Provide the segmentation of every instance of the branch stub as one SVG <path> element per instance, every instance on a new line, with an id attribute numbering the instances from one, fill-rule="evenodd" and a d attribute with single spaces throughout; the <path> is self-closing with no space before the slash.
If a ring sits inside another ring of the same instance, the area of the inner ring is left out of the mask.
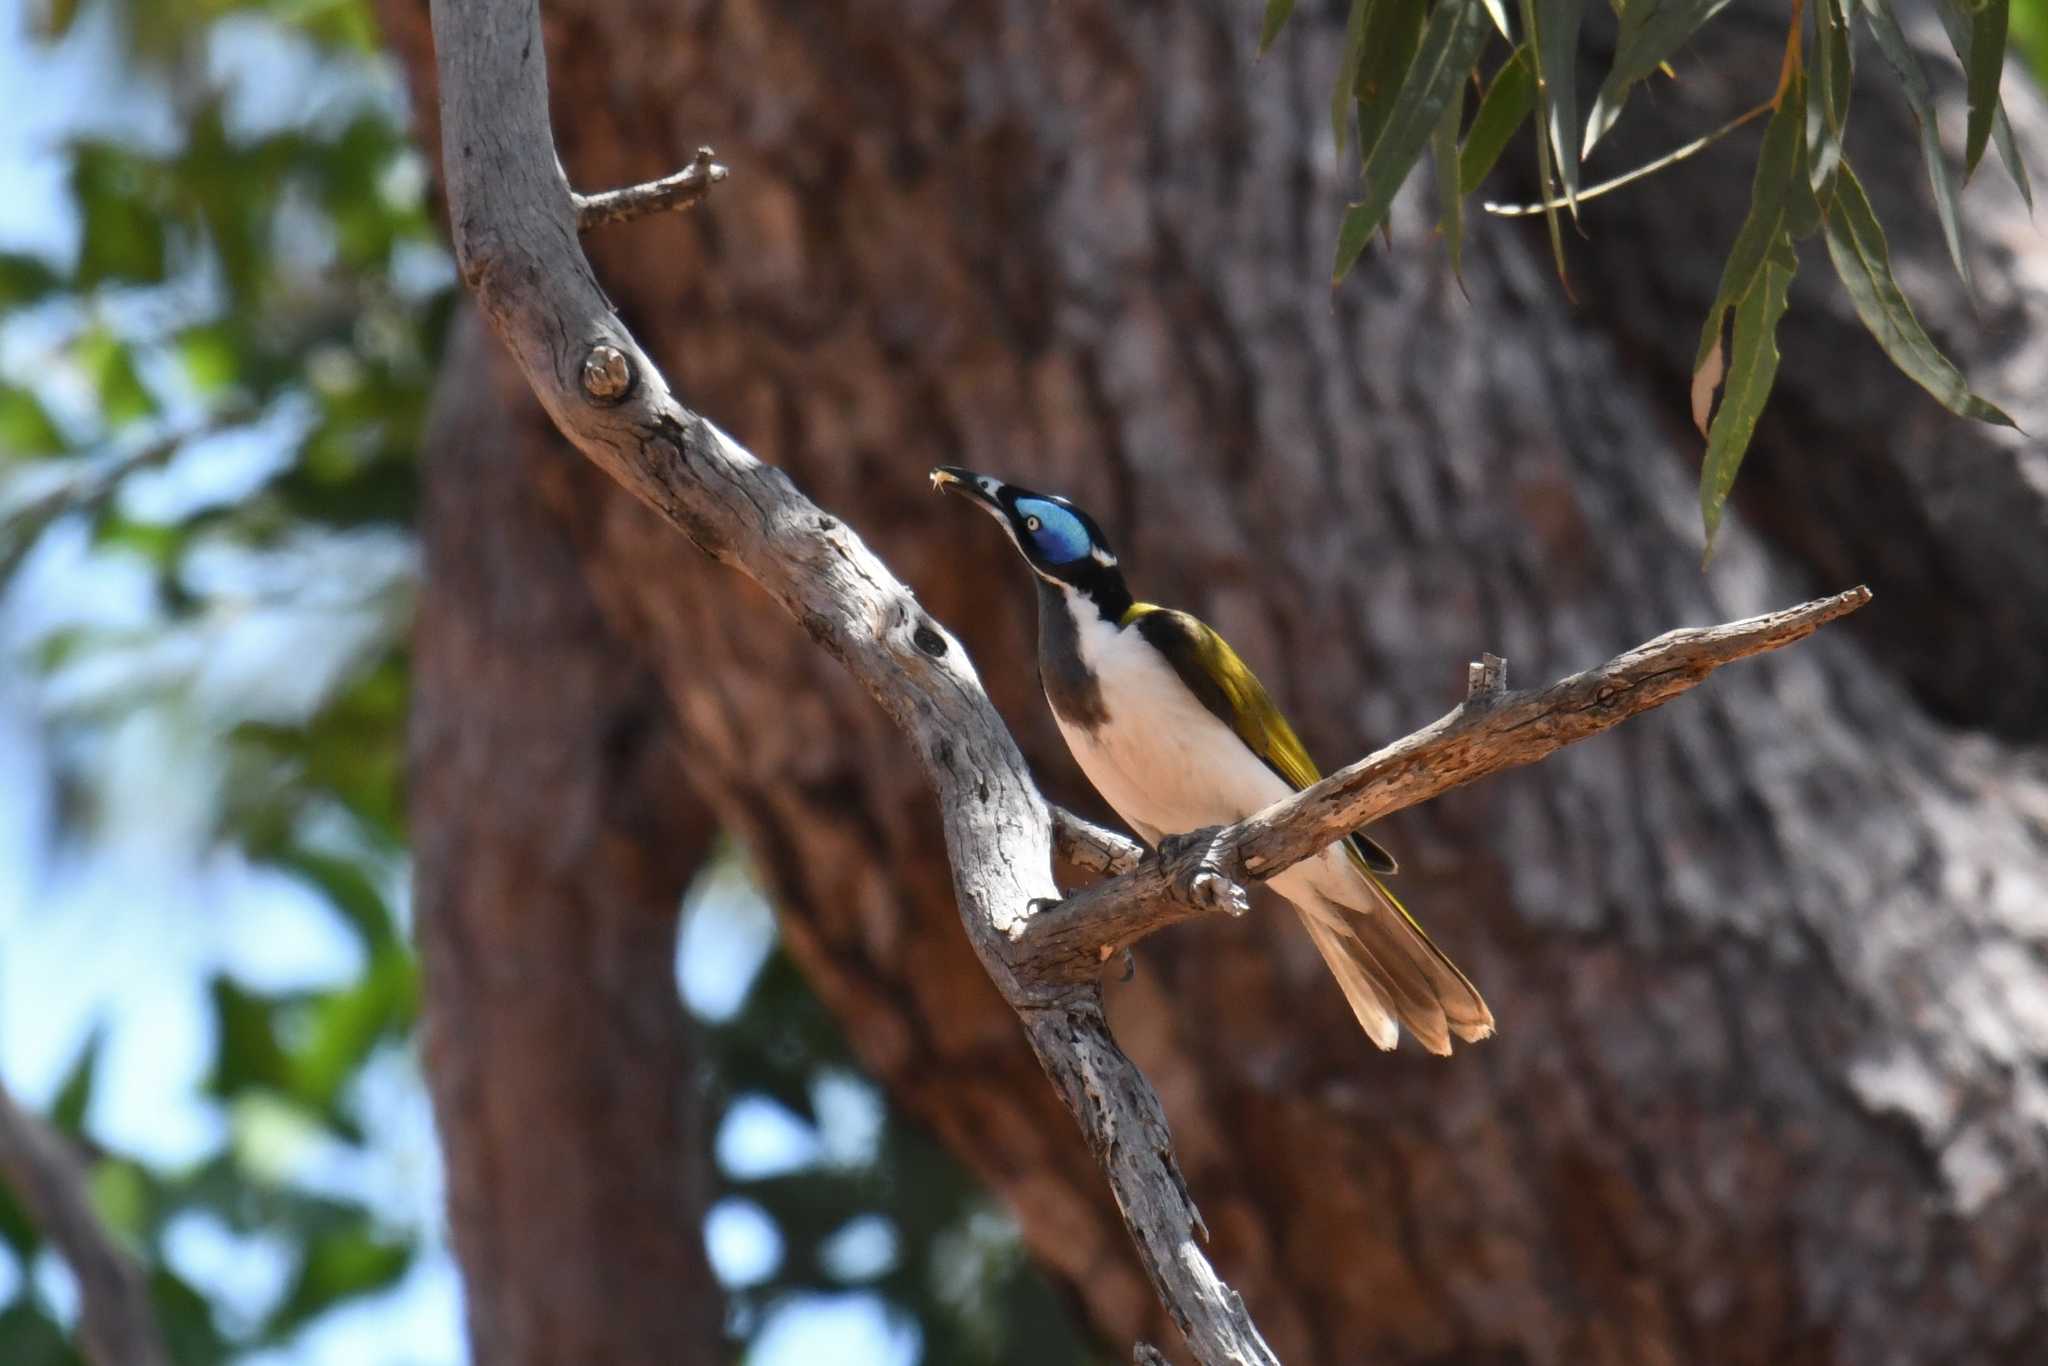
<path id="1" fill-rule="evenodd" d="M 586 397 L 594 403 L 604 406 L 612 406 L 623 400 L 632 388 L 634 376 L 631 362 L 621 350 L 607 343 L 598 343 L 586 354 L 581 373 L 581 384 Z"/>

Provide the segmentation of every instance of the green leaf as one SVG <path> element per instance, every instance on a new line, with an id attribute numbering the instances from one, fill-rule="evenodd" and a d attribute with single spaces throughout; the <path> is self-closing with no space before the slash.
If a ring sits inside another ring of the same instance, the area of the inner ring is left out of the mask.
<path id="1" fill-rule="evenodd" d="M 1461 92 L 1447 103 L 1432 136 L 1432 162 L 1439 203 L 1439 225 L 1443 233 L 1453 276 L 1462 281 L 1463 197 L 1460 186 L 1459 134 L 1464 102 Z"/>
<path id="2" fill-rule="evenodd" d="M 1422 34 L 1426 12 L 1423 0 L 1374 0 L 1363 38 L 1363 50 L 1354 88 L 1357 108 L 1361 157 L 1368 157 L 1382 134 L 1405 87 L 1404 76 L 1409 71 Z"/>
<path id="3" fill-rule="evenodd" d="M 1268 51 L 1294 10 L 1294 0 L 1268 0 L 1264 15 L 1257 53 L 1262 56 Z"/>
<path id="4" fill-rule="evenodd" d="M 1580 164 L 1575 60 L 1583 14 L 1583 0 L 1535 0 L 1528 10 L 1533 19 L 1528 42 L 1535 57 L 1539 80 L 1539 102 L 1558 177 L 1576 219 L 1580 174 Z"/>
<path id="5" fill-rule="evenodd" d="M 0 252 L 0 309 L 12 310 L 41 300 L 57 290 L 63 282 L 60 274 L 38 257 L 14 252 Z"/>
<path id="6" fill-rule="evenodd" d="M 1967 79 L 1968 109 L 1965 156 L 1965 180 L 1974 172 L 1988 143 L 2000 106 L 1999 93 L 2009 25 L 2009 0 L 1971 0 L 1975 7 L 1971 17 L 1969 50 L 1964 59 Z"/>
<path id="7" fill-rule="evenodd" d="M 73 1351 L 60 1327 L 40 1311 L 29 1296 L 18 1296 L 0 1315 L 0 1360 L 11 1366 L 80 1366 L 82 1358 Z"/>
<path id="8" fill-rule="evenodd" d="M 1692 414 L 1697 428 L 1706 433 L 1713 394 L 1722 376 L 1721 345 L 1727 312 L 1742 305 L 1765 275 L 1771 254 L 1795 235 L 1793 217 L 1810 217 L 1814 211 L 1793 212 L 1794 200 L 1812 201 L 1803 152 L 1807 115 L 1802 78 L 1797 74 L 1766 128 L 1753 180 L 1750 208 L 1730 250 L 1696 350 L 1691 395 Z"/>
<path id="9" fill-rule="evenodd" d="M 1887 64 L 1892 68 L 1919 128 L 1922 159 L 1926 165 L 1943 234 L 1955 268 L 1966 289 L 1974 294 L 1974 282 L 1961 241 L 1959 193 L 1940 143 L 1937 112 L 1932 89 L 1916 55 L 1898 22 L 1890 0 L 1862 0 L 1865 20 Z M 1945 2 L 1936 8 L 1946 9 Z"/>
<path id="10" fill-rule="evenodd" d="M 1756 284 L 1736 310 L 1733 352 L 1722 400 L 1712 422 L 1700 479 L 1700 499 L 1706 538 L 1705 558 L 1712 556 L 1727 497 L 1774 382 L 1780 357 L 1774 336 L 1787 304 L 1787 293 L 1796 269 L 1796 257 L 1790 236 L 1780 237 L 1767 255 Z"/>
<path id="11" fill-rule="evenodd" d="M 1460 156 L 1460 191 L 1466 195 L 1476 191 L 1494 166 L 1511 137 L 1535 107 L 1536 83 L 1534 63 L 1525 44 L 1517 49 L 1494 76 L 1466 133 Z"/>
<path id="12" fill-rule="evenodd" d="M 77 344 L 77 358 L 98 389 L 101 415 L 108 428 L 116 429 L 156 412 L 158 405 L 137 370 L 131 348 L 106 328 L 95 328 L 80 338 Z"/>
<path id="13" fill-rule="evenodd" d="M 2001 102 L 1994 111 L 1992 123 L 1992 139 L 2015 186 L 2031 213 L 2033 206 L 2030 180 L 2011 128 L 2010 122 Z M 1954 4 L 1938 3 L 1933 6 L 1941 20 L 1952 47 L 1966 71 L 1970 68 L 1973 43 L 1972 26 L 1963 12 Z M 2048 6 L 2030 11 L 2037 16 L 2048 15 Z M 2036 70 L 2037 76 L 2048 77 L 2048 66 Z"/>
<path id="14" fill-rule="evenodd" d="M 1623 12 L 1616 54 L 1590 113 L 1581 156 L 1588 156 L 1617 120 L 1631 88 L 1669 59 L 1696 32 L 1724 8 L 1731 0 L 1635 0 Z"/>
<path id="15" fill-rule="evenodd" d="M 1810 184 L 1817 193 L 1823 191 L 1839 162 L 1849 113 L 1854 69 L 1853 42 L 1848 5 L 1852 0 L 1814 0 L 1816 41 L 1809 59 L 1807 146 Z"/>
<path id="16" fill-rule="evenodd" d="M 16 457 L 32 457 L 62 453 L 69 444 L 35 393 L 26 388 L 0 383 L 0 454 Z"/>
<path id="17" fill-rule="evenodd" d="M 76 1135 L 81 1133 L 93 1091 L 103 1040 L 103 1031 L 96 1025 L 87 1038 L 50 1107 L 50 1122 L 66 1134 Z"/>
<path id="18" fill-rule="evenodd" d="M 307 1242 L 297 1276 L 264 1328 L 264 1338 L 273 1342 L 343 1301 L 380 1290 L 394 1284 L 411 1264 L 413 1248 L 408 1244 L 387 1239 L 372 1232 L 365 1223 L 320 1233 Z"/>
<path id="19" fill-rule="evenodd" d="M 101 144 L 84 144 L 73 148 L 72 191 L 83 223 L 76 277 L 81 289 L 107 282 L 159 283 L 165 277 L 167 262 L 165 222 L 158 205 L 145 196 L 148 168 L 132 154 Z"/>
<path id="20" fill-rule="evenodd" d="M 69 33 L 76 19 L 79 8 L 79 0 L 43 0 L 38 20 L 35 26 L 38 37 L 46 41 L 60 40 Z"/>
<path id="21" fill-rule="evenodd" d="M 1999 425 L 2016 426 L 2008 415 L 1971 391 L 1961 373 L 1937 348 L 1917 320 L 1892 275 L 1885 238 L 1859 181 L 1845 159 L 1840 165 L 1833 192 L 1825 208 L 1825 237 L 1833 264 L 1862 321 L 1897 366 L 1956 414 Z"/>
<path id="22" fill-rule="evenodd" d="M 1352 117 L 1360 65 L 1364 51 L 1365 28 L 1374 0 L 1352 0 L 1347 19 L 1345 40 L 1331 101 L 1330 117 L 1337 152 L 1341 155 L 1346 145 L 1348 128 Z"/>
<path id="23" fill-rule="evenodd" d="M 1386 126 L 1365 159 L 1363 198 L 1349 207 L 1341 225 L 1334 275 L 1340 281 L 1355 263 L 1374 230 L 1382 223 L 1393 199 L 1442 116 L 1445 105 L 1458 95 L 1488 30 L 1489 21 L 1480 0 L 1441 0 L 1394 100 Z"/>

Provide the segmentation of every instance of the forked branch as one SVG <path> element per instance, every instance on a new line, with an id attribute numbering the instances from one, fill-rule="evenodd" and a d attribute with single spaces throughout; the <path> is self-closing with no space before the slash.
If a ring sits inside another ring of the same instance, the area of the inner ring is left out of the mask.
<path id="1" fill-rule="evenodd" d="M 1123 838 L 1048 808 L 963 650 L 845 525 L 804 498 L 788 480 L 682 404 L 611 308 L 578 244 L 580 229 L 696 200 L 717 177 L 707 152 L 679 176 L 610 196 L 579 197 L 570 189 L 554 152 L 537 0 L 432 0 L 449 218 L 464 282 L 556 424 L 587 456 L 709 554 L 753 578 L 851 672 L 902 729 L 937 796 L 964 930 L 1100 1161 L 1154 1290 L 1204 1366 L 1277 1366 L 1240 1298 L 1217 1274 L 1200 1247 L 1207 1235 L 1179 1171 L 1158 1097 L 1108 1032 L 1094 975 L 1066 962 L 1116 938 L 1089 922 L 1087 893 L 1033 922 L 1030 907 L 1060 901 L 1051 868 L 1055 846 L 1072 864 L 1120 875 L 1103 923 L 1119 927 L 1161 895 L 1179 896 L 1194 910 L 1243 909 L 1242 877 L 1267 875 L 1381 812 L 1422 799 L 1428 779 L 1394 748 L 1217 837 L 1194 841 L 1163 865 Z M 1531 735 L 1552 748 L 1679 690 L 1646 674 L 1632 706 L 1596 696 L 1585 706 L 1596 725 L 1556 707 L 1529 713 Z M 1040 948 L 1059 932 L 1069 936 L 1060 954 Z M 1460 740 L 1438 737 L 1436 754 L 1453 755 Z M 1523 695 L 1508 694 L 1493 710 L 1521 708 Z"/>

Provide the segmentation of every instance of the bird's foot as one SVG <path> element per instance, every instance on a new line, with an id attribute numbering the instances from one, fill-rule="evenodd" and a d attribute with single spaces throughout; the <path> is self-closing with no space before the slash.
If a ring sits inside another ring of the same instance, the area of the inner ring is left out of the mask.
<path id="1" fill-rule="evenodd" d="M 1239 917 L 1249 910 L 1249 898 L 1244 888 L 1227 876 L 1215 856 L 1214 844 L 1215 828 L 1164 837 L 1159 843 L 1160 855 L 1170 863 L 1178 863 L 1187 855 L 1199 849 L 1199 861 L 1192 870 L 1176 880 L 1176 894 L 1187 904 L 1202 911 L 1218 911 Z"/>

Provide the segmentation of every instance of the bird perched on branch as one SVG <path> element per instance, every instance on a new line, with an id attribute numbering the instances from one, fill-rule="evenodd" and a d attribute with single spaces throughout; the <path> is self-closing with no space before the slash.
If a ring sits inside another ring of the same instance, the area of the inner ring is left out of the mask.
<path id="1" fill-rule="evenodd" d="M 1314 782 L 1321 775 L 1255 675 L 1217 632 L 1187 613 L 1135 601 L 1097 523 L 1069 501 L 956 467 L 933 469 L 933 486 L 966 497 L 1001 524 L 1035 575 L 1039 607 L 1039 670 L 1050 708 L 1079 766 L 1104 799 L 1148 844 L 1208 826 L 1231 824 Z M 1448 1055 L 1453 1034 L 1469 1043 L 1492 1034 L 1493 1017 L 1477 991 L 1380 881 L 1397 870 L 1393 857 L 1362 833 L 1353 836 L 1269 879 L 1297 912 L 1367 1035 L 1382 1049 L 1394 1048 L 1401 1024 L 1428 1050 Z"/>

